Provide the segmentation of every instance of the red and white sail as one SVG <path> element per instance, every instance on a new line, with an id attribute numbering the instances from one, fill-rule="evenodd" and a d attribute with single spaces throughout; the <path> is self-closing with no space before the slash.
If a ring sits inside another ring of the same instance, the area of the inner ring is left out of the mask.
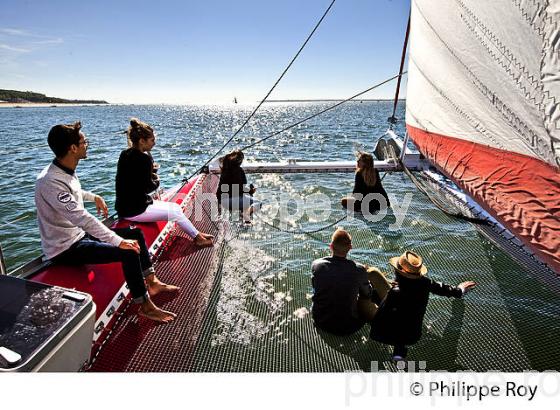
<path id="1" fill-rule="evenodd" d="M 406 117 L 407 131 L 422 153 L 475 199 L 490 213 L 521 240 L 541 259 L 560 273 L 560 0 L 412 0 L 411 24 Z"/>

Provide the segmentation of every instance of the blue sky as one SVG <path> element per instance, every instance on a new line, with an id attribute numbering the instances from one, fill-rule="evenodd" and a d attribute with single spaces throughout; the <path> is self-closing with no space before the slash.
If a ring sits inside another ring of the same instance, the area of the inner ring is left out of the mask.
<path id="1" fill-rule="evenodd" d="M 235 95 L 241 103 L 253 103 L 263 97 L 303 42 L 332 0 L 208 0 L 132 1 L 0 0 L 0 88 L 37 91 L 56 97 L 105 99 L 111 102 L 146 103 L 229 103 Z M 274 99 L 347 97 L 397 73 L 409 8 L 409 0 L 337 0 L 333 8 L 304 51 L 270 98 Z M 394 92 L 394 83 L 366 96 L 372 98 L 391 98 Z"/>

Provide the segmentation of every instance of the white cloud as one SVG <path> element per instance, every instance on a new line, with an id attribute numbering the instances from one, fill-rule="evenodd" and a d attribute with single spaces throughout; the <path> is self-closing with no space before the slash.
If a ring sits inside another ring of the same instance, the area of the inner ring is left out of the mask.
<path id="1" fill-rule="evenodd" d="M 6 44 L 1 44 L 0 42 L 0 50 L 5 50 L 18 53 L 27 53 L 31 51 L 31 50 L 23 48 L 13 46 Z"/>
<path id="2" fill-rule="evenodd" d="M 2 72 L 4 79 L 6 74 L 12 74 L 23 69 L 22 65 L 24 60 L 35 52 L 44 49 L 58 46 L 64 42 L 63 38 L 36 34 L 25 29 L 0 27 L 0 63 L 2 66 Z"/>
<path id="3" fill-rule="evenodd" d="M 47 39 L 43 40 L 33 41 L 32 44 L 37 45 L 52 45 L 61 44 L 65 41 L 61 38 L 54 38 L 50 39 Z"/>
<path id="4" fill-rule="evenodd" d="M 47 36 L 33 33 L 24 29 L 14 28 L 0 28 L 0 39 L 4 39 L 4 44 L 0 48 L 10 51 L 23 52 L 29 52 L 34 50 L 43 46 L 56 45 L 64 43 L 63 39 L 59 37 Z M 8 37 L 19 37 L 17 41 L 24 45 L 22 47 L 6 44 L 11 42 Z"/>
<path id="5" fill-rule="evenodd" d="M 28 36 L 30 35 L 27 31 L 19 29 L 9 28 L 1 28 L 0 31 L 0 33 L 16 36 Z"/>

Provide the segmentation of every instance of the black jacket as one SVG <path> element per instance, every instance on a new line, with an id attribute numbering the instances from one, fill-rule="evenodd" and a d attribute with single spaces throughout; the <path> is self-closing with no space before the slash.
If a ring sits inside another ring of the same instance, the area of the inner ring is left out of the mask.
<path id="1" fill-rule="evenodd" d="M 227 194 L 228 197 L 239 197 L 243 196 L 245 187 L 247 183 L 247 178 L 245 173 L 242 167 L 233 167 L 228 170 L 222 170 L 218 187 L 217 192 L 218 200 L 221 200 L 222 196 Z"/>
<path id="2" fill-rule="evenodd" d="M 333 256 L 315 260 L 312 265 L 312 283 L 314 290 L 312 312 L 312 316 L 316 326 L 323 330 L 337 335 L 351 334 L 363 326 L 364 321 L 358 318 L 357 309 L 358 294 L 364 297 L 371 297 L 372 290 L 368 280 L 365 268 L 346 258 Z"/>
<path id="3" fill-rule="evenodd" d="M 397 281 L 398 285 L 390 290 L 386 298 L 381 302 L 379 309 L 372 322 L 370 337 L 375 340 L 389 345 L 411 345 L 419 341 L 422 335 L 422 325 L 428 302 L 430 293 L 442 296 L 461 298 L 463 293 L 460 288 L 437 282 L 425 276 L 417 279 L 410 279 L 397 274 Z"/>
<path id="4" fill-rule="evenodd" d="M 116 178 L 116 201 L 115 206 L 119 217 L 130 217 L 142 214 L 153 201 L 149 194 L 158 188 L 159 182 L 156 176 L 153 172 L 153 159 L 150 155 L 133 148 L 129 148 L 121 152 L 118 163 Z"/>
<path id="5" fill-rule="evenodd" d="M 353 193 L 358 193 L 363 195 L 364 197 L 369 194 L 381 194 L 385 198 L 387 207 L 390 207 L 390 202 L 387 193 L 382 185 L 380 176 L 378 170 L 375 169 L 374 171 L 376 175 L 376 183 L 372 186 L 368 186 L 365 182 L 361 173 L 357 172 L 355 175 L 355 182 L 354 186 Z M 369 212 L 374 213 L 380 210 L 380 205 L 378 201 L 374 199 L 369 202 Z M 354 210 L 360 213 L 361 209 L 361 200 L 354 201 Z"/>

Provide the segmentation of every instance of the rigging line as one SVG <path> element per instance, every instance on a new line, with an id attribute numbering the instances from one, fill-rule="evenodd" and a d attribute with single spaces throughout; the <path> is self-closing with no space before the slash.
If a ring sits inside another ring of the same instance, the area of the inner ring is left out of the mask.
<path id="1" fill-rule="evenodd" d="M 210 206 L 210 211 L 207 211 L 202 205 L 202 210 L 207 217 L 211 224 L 212 224 L 218 233 L 220 231 L 220 227 L 217 222 L 213 219 L 211 212 L 212 208 Z M 212 174 L 206 174 L 208 175 L 207 178 L 208 178 L 215 177 L 213 176 L 220 178 L 216 175 Z M 196 198 L 193 200 L 196 201 Z M 176 193 L 174 196 L 177 195 Z"/>
<path id="2" fill-rule="evenodd" d="M 24 216 L 17 218 L 11 221 L 6 222 L 1 225 L 0 224 L 0 228 L 4 227 L 5 226 L 15 226 L 14 224 L 23 220 L 24 220 L 30 216 L 28 215 L 24 215 Z"/>
<path id="3" fill-rule="evenodd" d="M 294 63 L 323 21 L 337 0 L 332 0 L 332 1 L 324 13 L 300 48 L 266 95 L 238 129 L 223 145 L 219 150 L 215 153 L 196 171 L 189 177 L 182 181 L 187 181 L 203 169 L 224 150 L 225 147 L 235 138 L 261 107 Z"/>
<path id="4" fill-rule="evenodd" d="M 410 29 L 410 10 L 408 20 L 405 37 L 402 52 L 399 72 L 402 76 L 403 71 L 407 48 Z M 395 117 L 400 89 L 401 80 L 401 76 L 399 76 L 397 83 L 394 100 L 394 103 L 392 115 L 388 120 L 391 124 L 390 128 L 392 129 L 392 125 L 397 122 L 397 118 Z"/>
<path id="5" fill-rule="evenodd" d="M 325 113 L 347 102 L 352 100 L 389 82 L 406 74 L 407 72 L 405 71 L 379 83 L 361 92 L 356 94 L 325 109 L 311 115 L 286 127 L 281 130 L 275 132 L 255 142 L 241 148 L 242 151 L 246 150 L 255 146 L 269 139 L 282 133 L 307 121 Z"/>
<path id="6" fill-rule="evenodd" d="M 258 220 L 262 222 L 266 225 L 278 230 L 279 231 L 291 234 L 304 234 L 309 235 L 323 231 L 328 229 L 336 225 L 349 217 L 347 212 L 343 217 L 332 223 L 326 226 L 313 230 L 309 231 L 299 230 L 286 230 L 276 226 L 268 222 L 263 218 L 256 215 Z"/>
<path id="7" fill-rule="evenodd" d="M 488 221 L 478 218 L 474 217 L 470 217 L 464 214 L 460 210 L 457 212 L 451 212 L 445 208 L 445 205 L 439 200 L 429 193 L 407 167 L 401 162 L 401 165 L 404 172 L 407 175 L 417 188 L 420 191 L 426 195 L 435 206 L 445 214 L 449 216 L 469 222 L 476 225 L 487 225 L 490 223 Z"/>
<path id="8" fill-rule="evenodd" d="M 214 227 L 219 234 L 220 230 L 220 225 L 224 227 L 224 222 L 229 222 L 225 220 L 224 219 L 221 214 L 215 216 L 219 217 L 218 218 L 217 222 L 212 216 L 211 211 L 211 205 L 210 207 L 210 211 L 206 210 L 204 206 L 202 206 L 202 210 L 210 222 Z M 238 237 L 231 237 L 230 239 L 226 239 L 225 236 L 225 230 L 224 232 L 224 236 L 223 243 L 227 244 Z M 209 178 L 214 177 L 219 178 L 217 175 L 213 174 L 208 174 L 207 178 Z M 239 232 L 237 232 L 237 236 L 239 236 Z M 220 204 L 218 201 L 218 205 L 220 206 Z"/>

